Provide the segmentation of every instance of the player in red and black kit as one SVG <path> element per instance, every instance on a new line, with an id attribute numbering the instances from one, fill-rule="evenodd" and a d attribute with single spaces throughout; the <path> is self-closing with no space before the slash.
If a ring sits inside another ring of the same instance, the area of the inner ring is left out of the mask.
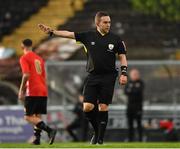
<path id="1" fill-rule="evenodd" d="M 43 59 L 33 52 L 32 51 L 32 41 L 29 39 L 25 39 L 24 41 L 23 39 L 21 46 L 24 52 L 24 54 L 20 59 L 20 63 L 23 75 L 22 78 L 21 85 L 19 91 L 19 100 L 24 101 L 25 119 L 34 126 L 34 132 L 35 138 L 33 142 L 33 144 L 38 145 L 40 144 L 40 138 L 42 129 L 43 130 L 47 132 L 50 140 L 49 139 L 49 144 L 52 144 L 54 141 L 56 133 L 56 130 L 53 129 L 49 127 L 43 122 L 41 118 L 41 114 L 46 114 L 47 112 L 47 90 L 46 81 L 45 68 Z"/>

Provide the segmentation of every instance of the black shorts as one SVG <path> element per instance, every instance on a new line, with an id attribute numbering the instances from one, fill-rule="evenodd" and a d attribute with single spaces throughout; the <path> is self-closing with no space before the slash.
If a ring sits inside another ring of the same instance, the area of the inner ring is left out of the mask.
<path id="1" fill-rule="evenodd" d="M 25 115 L 30 115 L 28 116 L 35 114 L 47 114 L 47 97 L 45 96 L 38 96 L 40 97 L 36 96 L 27 96 L 26 98 L 25 96 L 24 107 Z"/>
<path id="2" fill-rule="evenodd" d="M 84 94 L 84 102 L 92 103 L 93 104 L 100 103 L 107 104 L 107 105 L 112 103 L 112 99 L 114 90 L 115 80 L 116 82 L 117 73 L 113 73 L 115 74 L 103 74 L 99 75 L 89 74 L 86 80 L 84 87 L 83 96 Z"/>

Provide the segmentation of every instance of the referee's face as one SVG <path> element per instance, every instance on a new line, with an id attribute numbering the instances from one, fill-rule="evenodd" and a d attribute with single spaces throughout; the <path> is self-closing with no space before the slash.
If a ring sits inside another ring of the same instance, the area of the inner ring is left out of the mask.
<path id="1" fill-rule="evenodd" d="M 103 16 L 103 18 L 102 16 L 97 24 L 97 26 L 99 29 L 103 34 L 107 34 L 109 32 L 111 24 L 111 20 L 109 16 Z"/>

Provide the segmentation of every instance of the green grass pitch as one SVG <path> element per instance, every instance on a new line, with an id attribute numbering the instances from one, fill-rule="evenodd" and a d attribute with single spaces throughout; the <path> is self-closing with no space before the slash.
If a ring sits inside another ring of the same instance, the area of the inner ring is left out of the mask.
<path id="1" fill-rule="evenodd" d="M 27 143 L 0 143 L 0 148 L 180 148 L 180 143 L 166 143 L 162 142 L 156 143 L 109 143 L 111 142 L 106 143 L 106 141 L 104 145 L 91 145 L 87 143 L 70 143 L 66 142 L 68 143 L 54 143 L 53 145 L 49 145 L 46 143 L 42 143 L 42 145 L 34 146 L 36 145 L 31 145 Z"/>

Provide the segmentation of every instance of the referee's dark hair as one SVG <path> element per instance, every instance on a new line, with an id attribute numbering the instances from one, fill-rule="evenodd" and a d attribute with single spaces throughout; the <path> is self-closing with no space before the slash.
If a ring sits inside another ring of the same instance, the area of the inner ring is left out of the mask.
<path id="1" fill-rule="evenodd" d="M 98 11 L 95 16 L 95 22 L 96 24 L 100 21 L 101 17 L 106 16 L 110 16 L 107 12 L 103 11 Z"/>
<path id="2" fill-rule="evenodd" d="M 32 40 L 30 39 L 24 39 L 22 42 L 24 46 L 29 47 L 33 46 L 32 45 Z"/>

